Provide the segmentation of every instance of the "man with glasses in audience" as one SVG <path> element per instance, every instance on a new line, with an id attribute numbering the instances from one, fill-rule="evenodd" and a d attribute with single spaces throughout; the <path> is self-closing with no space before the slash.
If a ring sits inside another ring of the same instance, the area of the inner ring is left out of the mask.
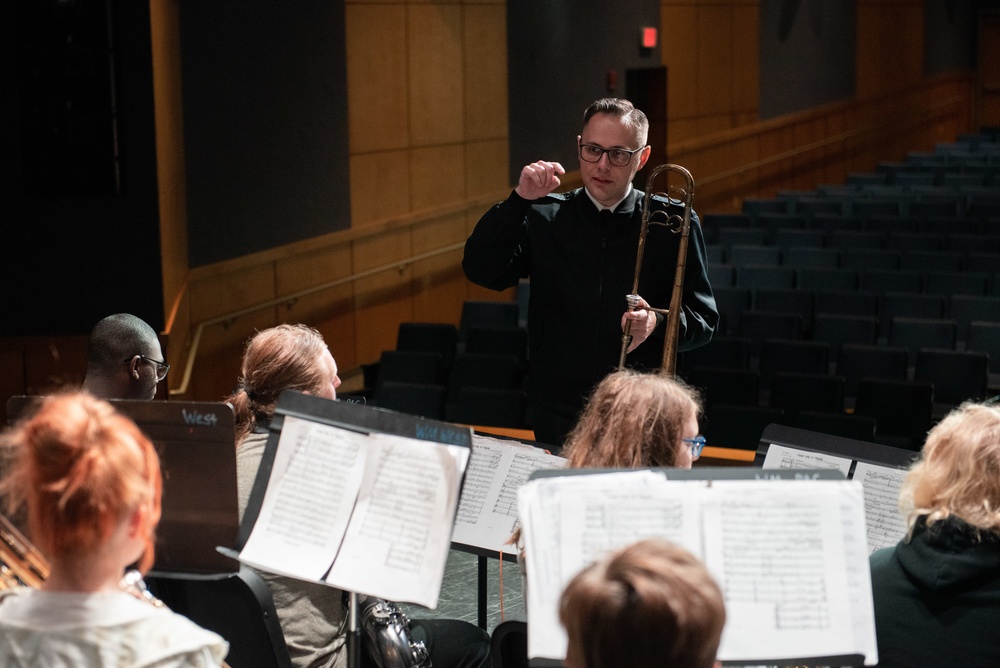
<path id="1" fill-rule="evenodd" d="M 524 167 L 512 195 L 485 213 L 466 243 L 463 267 L 469 281 L 497 291 L 517 285 L 520 278 L 531 278 L 528 319 L 531 393 L 536 440 L 559 447 L 573 426 L 585 400 L 596 384 L 618 365 L 625 321 L 632 320 L 627 366 L 641 370 L 657 369 L 662 360 L 666 318 L 646 307 L 667 308 L 671 299 L 680 236 L 662 227 L 651 226 L 647 234 L 639 290 L 642 299 L 635 311 L 627 311 L 625 296 L 632 292 L 641 222 L 643 193 L 632 187 L 632 180 L 649 158 L 647 117 L 626 100 L 606 97 L 591 104 L 584 113 L 582 132 L 577 139 L 583 188 L 564 193 L 554 193 L 565 170 L 558 162 L 538 161 Z M 679 336 L 680 351 L 708 343 L 720 318 L 707 274 L 704 241 L 696 215 L 692 211 Z M 683 214 L 679 204 L 670 204 L 672 213 Z"/>
<path id="2" fill-rule="evenodd" d="M 155 397 L 157 384 L 165 378 L 170 366 L 165 361 L 156 332 L 143 320 L 131 314 L 121 313 L 103 318 L 92 330 L 89 341 L 87 372 L 83 384 L 83 389 L 97 397 L 107 399 L 133 399 L 150 400 Z"/>

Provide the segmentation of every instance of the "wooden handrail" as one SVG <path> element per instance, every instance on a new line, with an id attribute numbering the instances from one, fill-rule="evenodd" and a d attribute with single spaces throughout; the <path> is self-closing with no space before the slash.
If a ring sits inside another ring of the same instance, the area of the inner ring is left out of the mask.
<path id="1" fill-rule="evenodd" d="M 233 321 L 240 317 L 268 308 L 295 301 L 309 295 L 363 279 L 388 271 L 402 269 L 414 263 L 463 249 L 465 245 L 464 241 L 430 251 L 405 259 L 327 282 L 243 309 L 225 314 L 202 322 L 197 325 L 188 354 L 180 387 L 169 389 L 169 395 L 182 395 L 188 391 L 195 360 L 197 356 L 203 331 L 208 327 Z"/>

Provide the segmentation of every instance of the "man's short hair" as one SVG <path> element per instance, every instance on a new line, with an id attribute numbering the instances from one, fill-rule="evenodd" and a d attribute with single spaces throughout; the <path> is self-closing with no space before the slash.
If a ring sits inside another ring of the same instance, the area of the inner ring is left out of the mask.
<path id="1" fill-rule="evenodd" d="M 584 128 L 592 117 L 599 113 L 607 114 L 620 119 L 632 130 L 640 147 L 645 146 L 647 142 L 649 125 L 646 115 L 629 101 L 622 98 L 601 98 L 590 104 L 584 112 L 583 123 Z"/>
<path id="2" fill-rule="evenodd" d="M 97 323 L 90 334 L 88 354 L 88 372 L 107 373 L 135 355 L 148 355 L 152 352 L 153 344 L 158 340 L 156 333 L 145 321 L 131 314 L 121 313 L 106 317 Z"/>
<path id="3" fill-rule="evenodd" d="M 573 578 L 562 595 L 560 603 L 560 619 L 567 631 L 568 645 L 566 665 L 572 668 L 616 668 L 623 665 L 632 668 L 710 668 L 714 664 L 725 620 L 724 600 L 719 586 L 699 560 L 683 548 L 661 539 L 648 539 L 627 547 L 590 566 Z"/>

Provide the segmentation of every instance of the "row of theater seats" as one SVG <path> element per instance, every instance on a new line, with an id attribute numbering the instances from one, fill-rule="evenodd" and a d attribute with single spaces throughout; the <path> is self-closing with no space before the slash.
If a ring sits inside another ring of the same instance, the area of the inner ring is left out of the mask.
<path id="1" fill-rule="evenodd" d="M 754 448 L 764 425 L 775 422 L 918 450 L 929 427 L 949 409 L 966 399 L 983 399 L 1000 391 L 1000 177 L 1000 136 L 967 135 L 927 153 L 910 153 L 904 162 L 880 164 L 876 172 L 850 175 L 845 184 L 821 186 L 811 191 L 785 191 L 772 198 L 745 200 L 741 213 L 704 216 L 710 275 L 722 316 L 719 335 L 708 346 L 680 355 L 680 374 L 704 392 L 707 407 L 702 429 L 711 444 Z"/>
<path id="2" fill-rule="evenodd" d="M 530 428 L 524 388 L 529 371 L 526 320 L 526 300 L 527 284 L 521 284 L 518 302 L 468 301 L 464 302 L 460 324 L 406 322 L 399 325 L 396 349 L 383 352 L 379 362 L 365 368 L 365 393 L 373 405 L 431 418 L 476 425 L 484 425 L 521 429 Z"/>

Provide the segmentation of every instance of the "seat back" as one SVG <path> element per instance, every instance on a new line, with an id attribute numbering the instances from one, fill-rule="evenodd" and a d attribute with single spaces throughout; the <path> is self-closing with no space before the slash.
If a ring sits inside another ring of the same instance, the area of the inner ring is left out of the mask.
<path id="1" fill-rule="evenodd" d="M 914 372 L 914 379 L 933 383 L 935 402 L 953 407 L 966 400 L 978 401 L 987 398 L 989 355 L 983 352 L 925 349 L 921 349 L 917 355 Z"/>
<path id="2" fill-rule="evenodd" d="M 873 417 L 876 422 L 876 440 L 882 443 L 916 451 L 920 450 L 932 423 L 933 415 L 934 389 L 932 383 L 920 381 L 896 381 L 868 378 L 863 378 L 859 383 L 855 414 Z"/>
<path id="3" fill-rule="evenodd" d="M 491 636 L 491 660 L 493 668 L 528 668 L 527 643 L 527 622 L 516 620 L 507 620 L 497 625 Z"/>
<path id="4" fill-rule="evenodd" d="M 150 572 L 145 579 L 150 592 L 175 612 L 188 618 L 198 625 L 217 633 L 229 642 L 230 648 L 225 661 L 232 666 L 263 668 L 291 668 L 292 665 L 270 591 L 263 579 L 249 567 L 241 566 L 239 572 L 210 575 Z"/>

